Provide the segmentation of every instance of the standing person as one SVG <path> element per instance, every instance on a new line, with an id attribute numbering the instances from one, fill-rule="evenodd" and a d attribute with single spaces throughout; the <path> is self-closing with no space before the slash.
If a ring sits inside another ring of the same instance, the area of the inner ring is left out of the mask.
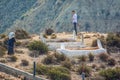
<path id="1" fill-rule="evenodd" d="M 75 33 L 77 36 L 77 15 L 75 11 L 73 9 L 72 14 L 72 22 L 74 26 Z"/>
<path id="2" fill-rule="evenodd" d="M 15 33 L 14 32 L 10 32 L 8 36 L 9 36 L 8 45 L 8 55 L 13 55 L 14 53 L 14 44 L 16 41 L 14 37 L 15 37 Z"/>

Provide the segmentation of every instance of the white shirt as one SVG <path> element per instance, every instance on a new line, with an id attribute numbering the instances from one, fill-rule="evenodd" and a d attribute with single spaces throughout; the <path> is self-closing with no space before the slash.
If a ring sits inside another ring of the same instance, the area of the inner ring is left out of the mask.
<path id="1" fill-rule="evenodd" d="M 75 14 L 77 13 L 73 14 L 72 21 L 73 23 L 77 23 L 77 14 Z"/>

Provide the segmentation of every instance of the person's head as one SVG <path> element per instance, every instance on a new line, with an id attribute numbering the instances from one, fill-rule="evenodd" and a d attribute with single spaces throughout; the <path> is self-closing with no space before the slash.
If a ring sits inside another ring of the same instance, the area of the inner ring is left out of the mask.
<path id="1" fill-rule="evenodd" d="M 72 10 L 72 14 L 75 14 L 75 10 Z"/>
<path id="2" fill-rule="evenodd" d="M 15 33 L 14 32 L 10 32 L 8 36 L 9 38 L 10 39 L 15 37 Z"/>

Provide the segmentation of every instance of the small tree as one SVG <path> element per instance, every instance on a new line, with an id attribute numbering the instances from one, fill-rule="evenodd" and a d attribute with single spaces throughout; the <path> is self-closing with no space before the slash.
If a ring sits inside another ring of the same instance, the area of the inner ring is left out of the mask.
<path id="1" fill-rule="evenodd" d="M 89 56 L 89 61 L 94 61 L 94 56 L 91 52 L 88 56 Z"/>
<path id="2" fill-rule="evenodd" d="M 120 67 L 116 68 L 113 68 L 115 69 L 110 68 L 103 70 L 99 72 L 100 75 L 106 78 L 106 80 L 120 80 Z"/>
<path id="3" fill-rule="evenodd" d="M 5 49 L 4 48 L 0 46 L 0 57 L 4 56 L 5 54 Z"/>
<path id="4" fill-rule="evenodd" d="M 108 65 L 111 66 L 115 66 L 116 62 L 115 59 L 111 58 L 110 57 L 107 61 Z"/>
<path id="5" fill-rule="evenodd" d="M 86 77 L 90 76 L 91 70 L 91 68 L 84 64 L 79 66 L 77 71 L 78 71 L 79 74 L 83 74 L 81 73 L 84 72 Z"/>
<path id="6" fill-rule="evenodd" d="M 70 69 L 71 69 L 72 65 L 71 61 L 67 60 L 63 62 L 62 61 L 62 66 L 67 68 Z"/>
<path id="7" fill-rule="evenodd" d="M 107 61 L 109 57 L 107 53 L 101 53 L 99 56 L 100 60 L 105 61 Z"/>
<path id="8" fill-rule="evenodd" d="M 50 34 L 54 33 L 54 30 L 50 28 L 49 28 L 45 30 L 45 34 L 48 35 L 52 35 Z"/>
<path id="9" fill-rule="evenodd" d="M 48 46 L 44 43 L 40 41 L 35 41 L 31 42 L 28 46 L 28 47 L 30 50 L 34 50 L 39 51 L 39 54 L 44 54 L 48 52 Z"/>
<path id="10" fill-rule="evenodd" d="M 84 61 L 84 62 L 87 60 L 87 56 L 85 55 L 80 56 L 78 57 L 79 61 Z"/>
<path id="11" fill-rule="evenodd" d="M 31 37 L 29 35 L 25 30 L 21 29 L 16 29 L 15 35 L 16 39 L 26 39 Z"/>

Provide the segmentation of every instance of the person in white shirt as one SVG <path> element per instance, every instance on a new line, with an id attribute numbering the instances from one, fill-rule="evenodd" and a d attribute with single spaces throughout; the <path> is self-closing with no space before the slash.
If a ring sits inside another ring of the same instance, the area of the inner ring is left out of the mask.
<path id="1" fill-rule="evenodd" d="M 72 14 L 72 22 L 74 26 L 75 33 L 77 36 L 77 15 L 75 11 L 73 9 Z"/>

